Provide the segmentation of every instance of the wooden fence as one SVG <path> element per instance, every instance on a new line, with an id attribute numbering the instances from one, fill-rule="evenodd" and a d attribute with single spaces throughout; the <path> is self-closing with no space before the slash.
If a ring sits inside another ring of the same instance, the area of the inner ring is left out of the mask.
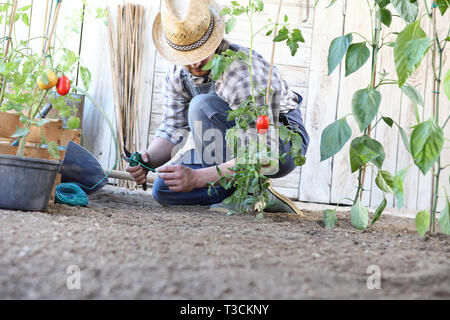
<path id="1" fill-rule="evenodd" d="M 338 203 L 343 197 L 354 196 L 357 176 L 350 173 L 349 154 L 349 143 L 333 158 L 320 163 L 320 139 L 322 131 L 327 125 L 351 111 L 351 101 L 353 93 L 369 84 L 369 64 L 346 78 L 341 67 L 327 77 L 327 57 L 329 45 L 334 38 L 355 30 L 369 37 L 371 29 L 366 1 L 356 0 L 340 0 L 327 10 L 328 1 L 321 1 L 317 8 L 313 7 L 315 0 L 285 0 L 281 13 L 289 14 L 291 25 L 301 28 L 306 42 L 301 45 L 296 57 L 292 57 L 285 45 L 277 45 L 275 63 L 291 88 L 302 95 L 304 99 L 302 110 L 305 123 L 311 139 L 306 164 L 286 177 L 274 180 L 274 185 L 287 196 L 303 201 L 325 203 Z M 83 63 L 92 71 L 92 82 L 90 91 L 113 120 L 114 108 L 107 28 L 103 20 L 95 18 L 95 11 L 90 14 L 86 13 L 78 33 L 73 33 L 64 39 L 66 25 L 76 13 L 82 12 L 84 8 L 81 0 L 63 1 L 57 32 L 64 41 L 66 47 L 80 53 Z M 157 54 L 151 40 L 151 23 L 147 31 L 141 79 L 137 85 L 140 104 L 140 144 L 136 149 L 143 149 L 148 145 L 161 121 L 163 112 L 161 91 L 165 72 L 170 65 Z M 374 132 L 375 138 L 383 143 L 386 154 L 384 169 L 393 172 L 410 166 L 405 182 L 405 207 L 413 209 L 423 209 L 430 206 L 433 178 L 430 172 L 424 177 L 414 165 L 401 140 L 398 130 L 381 125 Z M 115 165 L 115 150 L 109 129 L 99 112 L 86 100 L 83 122 L 83 143 L 99 160 L 106 170 Z M 412 102 L 395 86 L 381 88 L 383 99 L 380 111 L 405 127 L 409 136 L 415 121 Z M 418 88 L 425 100 L 425 108 L 420 109 L 425 120 L 432 116 L 432 81 L 431 54 L 408 82 Z M 33 4 L 30 28 L 16 31 L 24 33 L 28 32 L 31 38 L 42 34 L 44 20 L 45 0 L 22 0 L 20 6 Z M 371 191 L 365 193 L 363 200 L 365 205 L 376 207 L 382 199 L 382 193 L 375 187 L 373 171 L 368 169 L 364 188 Z M 248 23 L 243 16 L 227 39 L 242 45 L 248 45 Z M 378 65 L 395 77 L 392 49 L 386 49 L 379 56 Z M 278 0 L 265 0 L 265 13 L 256 18 L 256 27 L 262 26 L 266 19 L 275 16 Z M 160 7 L 160 0 L 135 0 L 130 2 L 144 5 L 150 22 Z M 263 34 L 256 39 L 255 50 L 262 54 L 266 59 L 270 59 L 271 43 Z M 117 5 L 129 1 L 113 0 L 89 0 L 89 6 L 100 7 L 110 6 L 114 16 Z M 450 111 L 450 105 L 445 95 L 441 95 L 441 118 L 446 117 Z M 445 34 L 449 24 L 439 16 L 438 25 L 439 34 Z M 443 172 L 442 183 L 449 192 L 449 170 Z M 400 31 L 405 23 L 394 17 L 392 28 Z M 349 121 L 355 137 L 359 131 L 355 121 L 350 116 Z M 444 149 L 442 156 L 443 162 L 448 163 L 450 159 L 450 149 Z M 429 33 L 432 25 L 425 17 L 421 27 Z M 444 57 L 445 71 L 450 67 L 447 50 Z M 388 196 L 388 207 L 395 206 L 395 198 Z M 446 126 L 445 137 L 450 138 L 450 126 Z M 419 1 L 421 13 L 425 10 Z M 223 5 L 230 2 L 219 0 Z"/>

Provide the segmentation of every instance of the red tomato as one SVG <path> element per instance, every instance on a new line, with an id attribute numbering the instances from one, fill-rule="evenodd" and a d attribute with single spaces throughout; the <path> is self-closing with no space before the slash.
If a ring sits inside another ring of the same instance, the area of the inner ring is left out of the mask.
<path id="1" fill-rule="evenodd" d="M 66 95 L 69 93 L 70 89 L 70 81 L 66 76 L 62 76 L 58 79 L 57 86 L 57 92 L 62 96 Z"/>
<path id="2" fill-rule="evenodd" d="M 265 134 L 267 131 L 269 127 L 269 120 L 268 116 L 264 115 L 262 115 L 258 117 L 257 122 L 257 129 L 260 134 Z"/>

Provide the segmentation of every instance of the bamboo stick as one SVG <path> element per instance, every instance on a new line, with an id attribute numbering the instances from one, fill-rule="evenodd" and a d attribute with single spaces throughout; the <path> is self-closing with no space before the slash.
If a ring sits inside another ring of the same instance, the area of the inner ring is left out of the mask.
<path id="1" fill-rule="evenodd" d="M 110 51 L 115 97 L 115 110 L 117 117 L 117 129 L 121 142 L 121 149 L 124 147 L 131 151 L 136 151 L 140 145 L 139 142 L 139 87 L 141 72 L 141 63 L 143 55 L 144 41 L 142 34 L 145 29 L 145 11 L 143 6 L 128 4 L 117 6 L 116 27 L 112 23 L 112 17 L 109 13 L 109 25 Z M 122 186 L 124 184 L 128 187 L 133 187 L 131 183 L 119 181 L 118 184 Z M 119 170 L 124 170 L 124 163 L 119 163 Z"/>
<path id="2" fill-rule="evenodd" d="M 42 42 L 42 46 L 41 53 L 43 53 L 45 48 L 45 41 L 47 36 L 48 30 L 47 24 L 48 22 L 48 16 L 49 0 L 46 0 L 45 18 L 44 23 L 43 37 Z"/>
<path id="3" fill-rule="evenodd" d="M 4 55 L 4 59 L 6 62 L 7 54 L 8 54 L 11 41 L 12 37 L 12 34 L 15 22 L 15 16 L 17 11 L 18 1 L 19 0 L 15 0 L 13 8 L 11 14 L 11 16 L 9 28 L 8 41 L 7 39 L 6 46 Z"/>
<path id="4" fill-rule="evenodd" d="M 266 105 L 269 105 L 270 93 L 270 88 L 272 77 L 273 68 L 274 62 L 274 58 L 276 42 L 272 42 L 272 49 L 270 67 L 269 73 L 268 84 L 265 102 L 266 100 Z M 278 24 L 282 5 L 282 0 L 279 1 L 279 2 L 277 15 L 275 28 L 274 37 L 276 37 L 277 33 Z"/>
<path id="5" fill-rule="evenodd" d="M 134 181 L 130 174 L 128 172 L 116 170 L 112 170 L 109 175 L 109 178 L 124 180 L 133 182 Z M 149 174 L 147 176 L 147 183 L 153 183 L 156 178 L 156 174 L 149 172 Z"/>
<path id="6" fill-rule="evenodd" d="M 61 1 L 57 3 L 55 14 L 53 18 L 52 26 L 51 27 L 49 36 L 44 52 L 44 59 L 48 52 L 48 51 L 50 47 L 52 38 L 55 31 L 58 18 L 60 10 L 62 3 L 62 1 Z"/>

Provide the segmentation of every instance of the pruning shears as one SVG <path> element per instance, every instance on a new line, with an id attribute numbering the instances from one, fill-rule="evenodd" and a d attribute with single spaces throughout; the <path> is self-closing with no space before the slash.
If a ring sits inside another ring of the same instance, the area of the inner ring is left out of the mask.
<path id="1" fill-rule="evenodd" d="M 123 160 L 127 161 L 131 167 L 140 166 L 141 166 L 146 169 L 153 172 L 156 172 L 156 170 L 150 167 L 149 163 L 148 162 L 144 162 L 140 153 L 139 152 L 135 152 L 131 153 L 124 146 L 124 154 L 122 154 L 122 156 Z M 147 189 L 147 182 L 142 185 L 144 191 L 148 190 Z"/>

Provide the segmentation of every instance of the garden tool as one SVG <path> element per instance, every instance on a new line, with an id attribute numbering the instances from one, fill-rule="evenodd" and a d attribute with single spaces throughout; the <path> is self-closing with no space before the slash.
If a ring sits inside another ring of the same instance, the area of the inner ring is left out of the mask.
<path id="1" fill-rule="evenodd" d="M 92 193 L 104 187 L 108 181 L 108 176 L 103 169 L 96 158 L 87 150 L 73 141 L 69 141 L 66 151 L 64 159 L 61 166 L 60 172 L 62 176 L 61 178 L 61 182 L 68 182 L 77 183 L 87 194 Z"/>
<path id="2" fill-rule="evenodd" d="M 140 153 L 136 152 L 130 153 L 124 146 L 124 154 L 122 154 L 122 156 L 123 160 L 127 161 L 131 167 L 140 166 L 141 166 L 150 171 L 155 172 L 156 172 L 156 170 L 150 167 L 150 165 L 146 162 L 144 162 Z M 144 191 L 148 190 L 147 189 L 147 182 L 142 185 Z"/>

